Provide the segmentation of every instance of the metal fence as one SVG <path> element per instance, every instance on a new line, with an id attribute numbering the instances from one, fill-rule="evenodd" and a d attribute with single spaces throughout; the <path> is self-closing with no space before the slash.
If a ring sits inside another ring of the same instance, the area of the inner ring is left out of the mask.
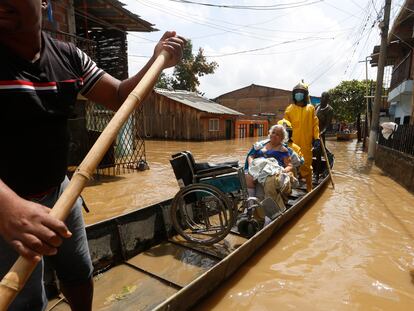
<path id="1" fill-rule="evenodd" d="M 147 168 L 145 153 L 145 145 L 142 135 L 143 131 L 142 124 L 142 108 L 139 108 L 131 115 L 120 131 L 99 165 L 97 173 L 104 174 L 116 174 L 128 172 L 135 169 L 142 170 Z M 95 103 L 89 102 L 86 107 L 86 127 L 88 135 L 88 141 L 91 147 L 112 118 L 114 113 Z"/>
<path id="2" fill-rule="evenodd" d="M 410 51 L 404 58 L 400 63 L 393 67 L 392 76 L 390 87 L 390 89 L 393 89 L 403 82 L 409 79 L 410 79 L 412 57 L 411 56 L 412 52 Z"/>
<path id="3" fill-rule="evenodd" d="M 378 143 L 383 146 L 414 156 L 414 125 L 406 124 L 404 125 L 399 125 L 396 131 L 390 136 L 388 140 L 384 138 L 382 134 L 379 135 L 379 139 Z"/>
<path id="4" fill-rule="evenodd" d="M 143 111 L 142 106 L 135 110 L 121 130 L 116 139 L 107 152 L 97 169 L 97 174 L 105 174 L 114 175 L 131 171 L 135 169 L 140 170 L 148 169 L 146 159 L 144 133 L 143 132 Z M 100 31 L 98 35 L 94 36 L 90 35 L 94 40 L 86 39 L 79 36 L 59 31 L 50 30 L 46 30 L 51 36 L 60 40 L 73 43 L 90 56 L 93 60 L 97 62 L 98 66 L 107 72 L 120 79 L 127 78 L 127 66 L 126 53 L 120 53 L 126 51 L 126 38 L 124 34 L 117 38 L 117 32 L 105 31 L 107 32 Z M 90 101 L 83 102 L 86 106 L 84 110 L 76 116 L 75 120 L 69 120 L 70 126 L 70 136 L 69 165 L 75 167 L 78 165 L 95 142 L 115 113 L 100 105 Z M 120 55 L 116 62 L 113 55 Z"/>

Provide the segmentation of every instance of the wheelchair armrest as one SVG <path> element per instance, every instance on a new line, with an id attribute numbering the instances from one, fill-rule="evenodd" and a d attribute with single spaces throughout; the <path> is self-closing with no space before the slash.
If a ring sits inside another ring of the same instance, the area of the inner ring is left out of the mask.
<path id="1" fill-rule="evenodd" d="M 197 179 L 205 177 L 209 177 L 213 176 L 222 175 L 224 174 L 236 172 L 238 169 L 230 166 L 217 166 L 219 167 L 214 167 L 197 171 L 195 177 Z"/>
<path id="2" fill-rule="evenodd" d="M 217 163 L 212 164 L 205 162 L 203 162 L 195 163 L 195 165 L 194 169 L 197 174 L 198 172 L 210 169 L 222 169 L 230 167 L 238 168 L 238 161 L 232 161 L 230 162 Z"/>
<path id="3" fill-rule="evenodd" d="M 239 167 L 239 161 L 228 161 L 230 162 L 226 162 L 215 164 L 217 166 L 227 166 L 237 168 Z"/>

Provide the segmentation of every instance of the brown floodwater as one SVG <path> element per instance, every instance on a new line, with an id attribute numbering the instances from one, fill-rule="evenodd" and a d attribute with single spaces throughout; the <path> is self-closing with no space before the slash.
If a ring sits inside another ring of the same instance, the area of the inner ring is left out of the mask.
<path id="1" fill-rule="evenodd" d="M 276 235 L 228 281 L 194 309 L 201 310 L 414 310 L 414 196 L 367 161 L 366 156 L 356 142 L 337 142 L 329 139 L 327 146 L 336 156 L 334 171 L 335 191 L 329 186 L 314 200 L 310 206 Z M 178 142 L 146 141 L 147 157 L 151 170 L 143 172 L 136 172 L 115 177 L 99 178 L 84 190 L 83 195 L 91 213 L 85 215 L 86 223 L 92 223 L 161 201 L 173 196 L 178 189 L 169 161 L 171 154 L 182 150 L 191 150 L 197 161 L 209 161 L 214 162 L 234 160 L 244 161 L 244 157 L 253 139 L 211 142 Z"/>
<path id="2" fill-rule="evenodd" d="M 170 164 L 171 155 L 178 152 L 187 150 L 192 152 L 197 162 L 208 162 L 215 163 L 238 160 L 243 164 L 247 151 L 255 141 L 251 138 L 247 139 L 242 139 L 226 141 L 202 142 L 151 141 L 146 141 L 146 153 L 147 159 L 150 169 L 142 172 L 135 172 L 114 176 L 100 176 L 95 178 L 84 190 L 82 194 L 90 213 L 84 215 L 86 223 L 90 224 L 159 202 L 173 197 L 179 189 L 177 182 Z"/>

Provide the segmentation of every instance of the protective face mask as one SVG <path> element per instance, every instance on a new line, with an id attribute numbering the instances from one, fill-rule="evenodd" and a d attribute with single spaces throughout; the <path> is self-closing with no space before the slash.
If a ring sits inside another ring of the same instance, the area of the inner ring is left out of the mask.
<path id="1" fill-rule="evenodd" d="M 299 92 L 300 93 L 295 93 L 294 97 L 297 103 L 298 102 L 302 102 L 304 99 L 304 94 Z"/>

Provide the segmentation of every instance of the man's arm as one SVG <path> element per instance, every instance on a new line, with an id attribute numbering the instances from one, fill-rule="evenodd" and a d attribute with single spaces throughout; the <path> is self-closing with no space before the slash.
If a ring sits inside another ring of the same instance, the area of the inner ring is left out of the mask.
<path id="1" fill-rule="evenodd" d="M 53 255 L 57 253 L 57 248 L 62 242 L 62 238 L 69 238 L 71 234 L 63 222 L 54 218 L 49 215 L 50 209 L 39 204 L 24 199 L 20 197 L 13 191 L 0 179 L 0 234 L 3 239 L 13 247 L 16 252 L 25 257 L 38 261 L 42 255 Z"/>
<path id="2" fill-rule="evenodd" d="M 186 40 L 179 36 L 177 36 L 175 32 L 166 32 L 162 37 L 155 47 L 153 55 L 144 67 L 135 75 L 125 80 L 121 81 L 113 77 L 108 74 L 104 74 L 100 79 L 85 96 L 89 99 L 93 101 L 104 105 L 115 112 L 122 104 L 130 93 L 140 81 L 163 49 L 169 52 L 171 56 L 164 69 L 176 65 L 181 60 L 184 47 Z"/>
<path id="3" fill-rule="evenodd" d="M 319 132 L 319 120 L 317 116 L 316 115 L 315 109 L 313 112 L 313 139 L 317 139 L 321 138 L 319 136 L 320 133 Z"/>

